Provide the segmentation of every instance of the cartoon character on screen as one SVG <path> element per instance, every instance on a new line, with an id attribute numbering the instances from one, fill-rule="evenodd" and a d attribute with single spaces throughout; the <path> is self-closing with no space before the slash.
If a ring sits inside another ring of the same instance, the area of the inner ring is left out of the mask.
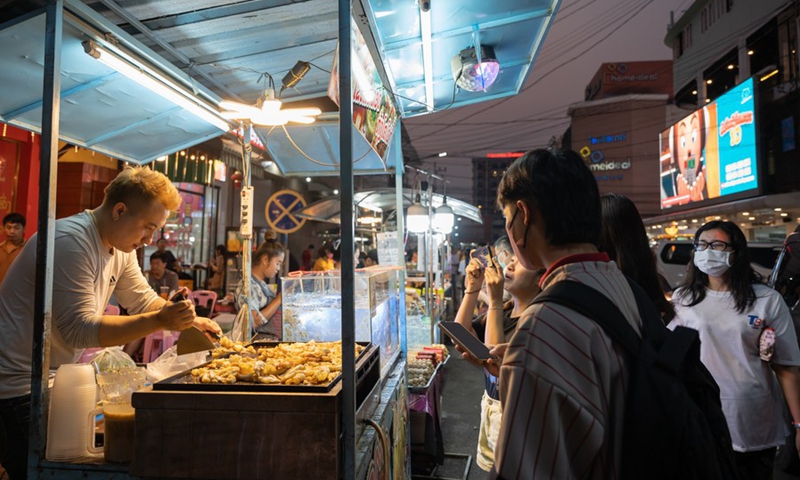
<path id="1" fill-rule="evenodd" d="M 700 201 L 707 198 L 707 193 L 705 173 L 705 123 L 704 119 L 705 109 L 701 109 L 688 116 L 672 127 L 670 138 L 672 145 L 671 150 L 675 158 L 679 171 L 676 180 L 678 195 L 682 197 L 689 196 L 684 203 Z"/>

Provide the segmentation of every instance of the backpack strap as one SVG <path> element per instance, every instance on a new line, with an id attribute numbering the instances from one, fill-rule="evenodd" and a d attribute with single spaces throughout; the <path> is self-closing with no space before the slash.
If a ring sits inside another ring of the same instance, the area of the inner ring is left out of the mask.
<path id="1" fill-rule="evenodd" d="M 578 282 L 570 280 L 562 280 L 547 288 L 536 297 L 533 303 L 535 304 L 547 302 L 559 304 L 577 312 L 596 322 L 615 341 L 621 345 L 632 355 L 638 358 L 641 340 L 636 332 L 630 325 L 616 305 L 607 297 L 593 288 Z"/>

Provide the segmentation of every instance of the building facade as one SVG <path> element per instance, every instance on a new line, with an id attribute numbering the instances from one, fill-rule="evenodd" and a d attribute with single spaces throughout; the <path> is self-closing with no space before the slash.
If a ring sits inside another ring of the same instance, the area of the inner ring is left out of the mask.
<path id="1" fill-rule="evenodd" d="M 680 115 L 672 103 L 672 61 L 647 61 L 642 62 L 603 63 L 586 88 L 586 101 L 572 104 L 567 111 L 571 119 L 568 132 L 563 139 L 563 146 L 574 150 L 581 154 L 596 178 L 601 194 L 610 193 L 624 194 L 636 204 L 643 218 L 660 214 L 658 157 L 659 153 L 658 135 L 669 122 Z"/>
<path id="2" fill-rule="evenodd" d="M 752 163 L 757 186 L 743 198 L 720 196 L 716 201 L 704 202 L 697 208 L 686 207 L 663 211 L 662 215 L 647 222 L 658 232 L 677 223 L 698 222 L 719 218 L 736 221 L 746 232 L 751 240 L 781 239 L 800 222 L 800 193 L 800 169 L 797 164 L 800 153 L 796 145 L 800 108 L 798 57 L 798 3 L 775 0 L 752 2 L 737 0 L 697 0 L 678 18 L 671 22 L 664 43 L 673 49 L 675 102 L 688 115 L 694 112 L 705 112 L 705 107 L 725 98 L 725 94 L 738 95 L 743 87 L 751 89 L 755 99 L 748 123 L 755 132 Z M 727 142 L 725 124 L 740 123 L 744 117 L 737 110 L 730 118 L 719 118 L 719 143 Z"/>

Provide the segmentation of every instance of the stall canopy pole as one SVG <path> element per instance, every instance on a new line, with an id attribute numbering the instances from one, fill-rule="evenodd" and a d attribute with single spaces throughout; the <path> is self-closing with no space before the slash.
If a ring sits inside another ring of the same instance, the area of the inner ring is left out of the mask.
<path id="1" fill-rule="evenodd" d="M 240 231 L 242 238 L 242 285 L 244 294 L 247 299 L 246 305 L 249 305 L 251 298 L 251 266 L 252 246 L 251 233 L 247 231 L 245 226 L 242 222 L 240 225 Z M 249 121 L 241 126 L 243 135 L 242 148 L 243 172 L 242 193 L 246 192 L 251 185 L 251 158 L 252 148 L 251 144 L 252 126 Z M 247 324 L 242 335 L 242 340 L 249 343 L 252 339 L 254 320 L 251 308 L 246 308 L 247 312 Z M 240 219 L 243 218 L 242 210 L 249 209 L 249 205 L 245 205 L 245 195 L 242 195 L 240 206 Z M 247 211 L 247 215 L 251 215 L 252 212 Z"/>
<path id="2" fill-rule="evenodd" d="M 41 138 L 38 213 L 36 250 L 37 258 L 35 278 L 34 317 L 31 382 L 31 414 L 28 461 L 29 478 L 38 478 L 38 465 L 44 457 L 47 429 L 49 397 L 48 385 L 50 356 L 50 335 L 52 320 L 52 278 L 54 242 L 57 169 L 59 126 L 61 79 L 61 54 L 63 19 L 63 0 L 56 0 L 48 3 L 46 10 L 43 99 L 42 110 L 42 134 Z"/>
<path id="3" fill-rule="evenodd" d="M 352 140 L 351 47 L 351 8 L 350 0 L 339 0 L 338 5 L 339 55 L 339 85 L 340 163 L 340 203 L 342 240 L 341 244 L 342 306 L 343 400 L 342 404 L 343 460 L 343 479 L 348 480 L 355 479 L 355 437 L 356 415 L 355 376 L 355 309 L 354 286 L 354 202 Z"/>
<path id="4" fill-rule="evenodd" d="M 391 152 L 395 157 L 396 218 L 397 224 L 397 232 L 398 266 L 405 267 L 405 236 L 404 194 L 403 177 L 404 171 L 401 140 L 401 135 L 394 135 L 392 140 L 394 145 Z M 399 271 L 398 299 L 399 299 L 398 309 L 400 321 L 399 324 L 399 333 L 401 348 L 401 355 L 406 356 L 408 351 L 406 325 L 405 280 L 405 268 Z M 399 125 L 397 130 L 400 130 Z"/>
<path id="5" fill-rule="evenodd" d="M 432 224 L 433 214 L 434 214 L 432 205 L 433 201 L 433 190 L 431 176 L 429 176 L 427 193 L 428 203 L 428 228 L 425 234 L 425 254 L 426 280 L 425 297 L 430 325 L 430 334 L 431 344 L 435 344 L 435 325 L 434 314 L 435 312 L 433 302 L 434 297 L 432 293 L 434 286 L 434 273 L 435 264 L 433 260 L 434 242 L 434 234 Z"/>

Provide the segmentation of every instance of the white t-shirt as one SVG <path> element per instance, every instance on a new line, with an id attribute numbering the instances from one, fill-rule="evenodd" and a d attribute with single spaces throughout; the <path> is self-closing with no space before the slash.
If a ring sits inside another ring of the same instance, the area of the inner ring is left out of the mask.
<path id="1" fill-rule="evenodd" d="M 56 221 L 53 263 L 52 321 L 50 359 L 50 367 L 53 372 L 62 364 L 76 362 L 85 347 L 99 347 L 98 331 L 103 312 L 113 292 L 118 303 L 134 315 L 157 309 L 161 304 L 159 297 L 149 286 L 139 267 L 135 252 L 125 253 L 115 249 L 112 254 L 105 248 L 89 211 Z M 29 394 L 30 388 L 36 258 L 36 235 L 34 235 L 9 269 L 6 280 L 0 287 L 0 398 L 11 398 Z"/>
<path id="2" fill-rule="evenodd" d="M 683 289 L 677 290 L 673 296 L 677 316 L 669 325 L 670 330 L 680 325 L 698 330 L 701 343 L 701 359 L 719 385 L 721 401 L 733 441 L 733 450 L 743 452 L 762 450 L 783 444 L 788 428 L 782 413 L 783 396 L 776 378 L 768 363 L 761 359 L 759 353 L 759 337 L 763 328 L 770 327 L 775 330 L 776 340 L 772 362 L 779 365 L 800 366 L 800 351 L 789 311 L 779 294 L 765 285 L 755 283 L 756 302 L 742 314 L 736 310 L 735 301 L 730 292 L 720 292 L 707 289 L 705 299 L 693 307 L 684 306 L 691 301 L 681 296 Z"/>

